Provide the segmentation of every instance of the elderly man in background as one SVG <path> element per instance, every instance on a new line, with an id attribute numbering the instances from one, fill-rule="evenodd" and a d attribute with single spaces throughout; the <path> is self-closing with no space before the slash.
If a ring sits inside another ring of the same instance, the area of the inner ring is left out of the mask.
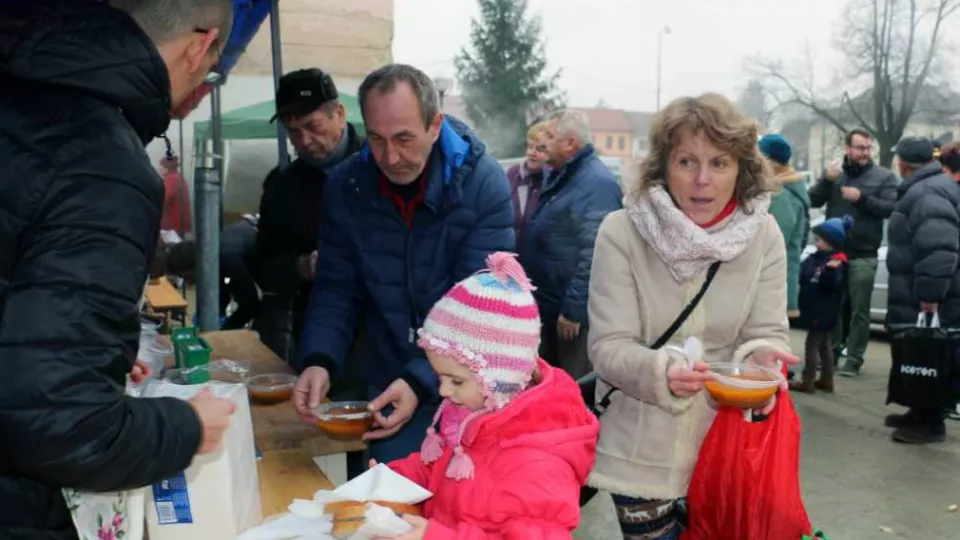
<path id="1" fill-rule="evenodd" d="M 257 256 L 256 281 L 263 291 L 263 299 L 255 326 L 263 342 L 284 360 L 289 360 L 296 350 L 318 260 L 317 246 L 324 186 L 331 169 L 361 148 L 363 143 L 354 126 L 346 122 L 346 111 L 332 77 L 319 69 L 313 68 L 291 72 L 281 77 L 276 96 L 276 115 L 271 119 L 281 121 L 299 157 L 283 170 L 275 168 L 264 182 L 256 242 Z"/>
<path id="2" fill-rule="evenodd" d="M 440 401 L 437 377 L 416 341 L 419 330 L 430 308 L 458 281 L 486 267 L 485 260 L 489 253 L 514 250 L 513 214 L 509 186 L 501 166 L 485 150 L 485 146 L 466 125 L 440 113 L 438 93 L 431 78 L 413 66 L 387 65 L 369 74 L 359 88 L 359 99 L 368 136 L 367 145 L 332 172 L 325 188 L 316 275 L 297 363 L 302 372 L 295 391 L 295 404 L 303 419 L 313 422 L 312 410 L 322 402 L 335 378 L 347 368 L 347 358 L 360 320 L 365 318 L 366 334 L 358 353 L 377 427 L 363 437 L 370 442 L 370 457 L 384 463 L 417 452 Z"/>
<path id="3" fill-rule="evenodd" d="M 882 243 L 884 222 L 891 214 L 897 198 L 897 177 L 889 170 L 873 163 L 872 157 L 873 139 L 865 130 L 855 129 L 847 134 L 843 161 L 832 164 L 821 178 L 808 192 L 812 208 L 819 208 L 826 205 L 826 219 L 850 215 L 855 221 L 853 228 L 847 232 L 845 250 L 850 260 L 849 275 L 843 302 L 848 305 L 850 314 L 849 333 L 845 333 L 843 318 L 838 322 L 833 342 L 838 353 L 846 348 L 847 359 L 838 374 L 845 377 L 855 377 L 859 375 L 869 341 L 870 329 L 870 307 L 878 261 L 878 251 Z"/>
<path id="4" fill-rule="evenodd" d="M 903 180 L 898 189 L 898 200 L 890 218 L 887 263 L 889 275 L 888 305 L 886 324 L 890 330 L 916 326 L 919 313 L 938 314 L 941 326 L 948 329 L 960 326 L 960 201 L 960 185 L 951 177 L 944 174 L 941 163 L 935 159 L 933 142 L 924 138 L 906 137 L 896 145 L 896 165 Z M 904 414 L 890 414 L 885 419 L 885 425 L 896 428 L 891 437 L 896 441 L 913 445 L 945 441 L 944 411 L 942 407 L 929 408 L 913 408 Z"/>
<path id="5" fill-rule="evenodd" d="M 138 305 L 159 233 L 164 194 L 162 182 L 143 146 L 167 130 L 171 110 L 202 82 L 219 57 L 233 24 L 232 0 L 171 1 L 167 0 L 9 0 L 0 3 L 0 137 L 0 393 L 0 539 L 75 540 L 78 536 L 62 492 L 64 488 L 88 492 L 134 489 L 169 478 L 187 468 L 196 455 L 216 451 L 233 410 L 231 402 L 204 393 L 189 402 L 169 398 L 141 399 L 124 396 L 125 377 L 134 368 L 140 326 Z"/>
<path id="6" fill-rule="evenodd" d="M 586 350 L 588 285 L 596 236 L 601 223 L 608 213 L 621 208 L 621 190 L 611 171 L 600 160 L 591 142 L 591 133 L 585 114 L 575 111 L 559 111 L 546 119 L 545 142 L 548 163 L 552 170 L 541 191 L 538 203 L 525 230 L 522 244 L 517 245 L 521 262 L 537 288 L 534 292 L 542 320 L 541 356 L 551 364 L 562 368 L 576 379 L 592 371 Z"/>

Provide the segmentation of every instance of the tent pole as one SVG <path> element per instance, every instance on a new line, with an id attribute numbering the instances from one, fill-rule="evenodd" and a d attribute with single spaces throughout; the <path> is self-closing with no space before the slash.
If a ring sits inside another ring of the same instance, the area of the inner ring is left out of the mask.
<path id="1" fill-rule="evenodd" d="M 205 142 L 196 161 L 194 181 L 194 195 L 196 207 L 196 237 L 198 249 L 197 266 L 197 297 L 198 325 L 202 331 L 219 331 L 220 305 L 219 295 L 220 285 L 219 254 L 220 250 L 220 231 L 222 224 L 222 197 L 223 145 L 221 117 L 221 80 L 212 81 L 211 104 L 211 123 L 212 139 Z"/>
<path id="2" fill-rule="evenodd" d="M 197 311 L 198 325 L 201 331 L 219 331 L 220 281 L 219 254 L 220 233 L 219 220 L 221 213 L 221 181 L 218 170 L 218 161 L 221 157 L 214 154 L 212 141 L 206 140 L 195 160 L 194 193 L 197 211 L 196 236 L 198 252 L 197 263 Z"/>
<path id="3" fill-rule="evenodd" d="M 282 46 L 280 30 L 280 23 L 279 0 L 271 0 L 270 19 L 272 60 L 273 68 L 273 74 L 275 93 L 279 87 L 279 80 L 283 73 L 282 60 Z M 289 162 L 289 156 L 287 152 L 287 147 L 285 130 L 282 121 L 276 121 L 279 165 L 281 169 L 287 166 Z"/>

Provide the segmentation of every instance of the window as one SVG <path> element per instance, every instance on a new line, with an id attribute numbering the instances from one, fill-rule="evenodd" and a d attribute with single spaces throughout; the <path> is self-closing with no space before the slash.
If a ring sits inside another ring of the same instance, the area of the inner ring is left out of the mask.
<path id="1" fill-rule="evenodd" d="M 609 149 L 613 149 L 613 136 L 609 134 L 606 138 L 606 148 Z"/>
<path id="2" fill-rule="evenodd" d="M 622 136 L 619 136 L 618 147 L 621 151 L 625 150 L 625 136 L 620 135 Z"/>

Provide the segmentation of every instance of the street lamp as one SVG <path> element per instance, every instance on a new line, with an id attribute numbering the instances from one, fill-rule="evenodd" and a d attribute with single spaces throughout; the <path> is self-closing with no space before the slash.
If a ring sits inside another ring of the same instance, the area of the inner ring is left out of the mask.
<path id="1" fill-rule="evenodd" d="M 663 44 L 663 37 L 670 34 L 671 30 L 668 26 L 664 25 L 658 32 L 657 72 L 656 104 L 656 110 L 659 111 L 661 107 L 662 68 Z"/>
<path id="2" fill-rule="evenodd" d="M 444 77 L 437 77 L 433 79 L 439 95 L 439 103 L 441 111 L 443 110 L 443 106 L 445 94 L 450 90 L 453 84 L 452 78 Z"/>

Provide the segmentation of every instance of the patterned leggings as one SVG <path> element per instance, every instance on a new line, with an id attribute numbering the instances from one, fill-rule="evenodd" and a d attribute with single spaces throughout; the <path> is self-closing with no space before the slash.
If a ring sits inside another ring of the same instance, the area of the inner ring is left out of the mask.
<path id="1" fill-rule="evenodd" d="M 686 499 L 666 500 L 652 500 L 636 498 L 613 494 L 613 499 L 624 540 L 678 540 L 682 531 L 686 513 Z"/>

